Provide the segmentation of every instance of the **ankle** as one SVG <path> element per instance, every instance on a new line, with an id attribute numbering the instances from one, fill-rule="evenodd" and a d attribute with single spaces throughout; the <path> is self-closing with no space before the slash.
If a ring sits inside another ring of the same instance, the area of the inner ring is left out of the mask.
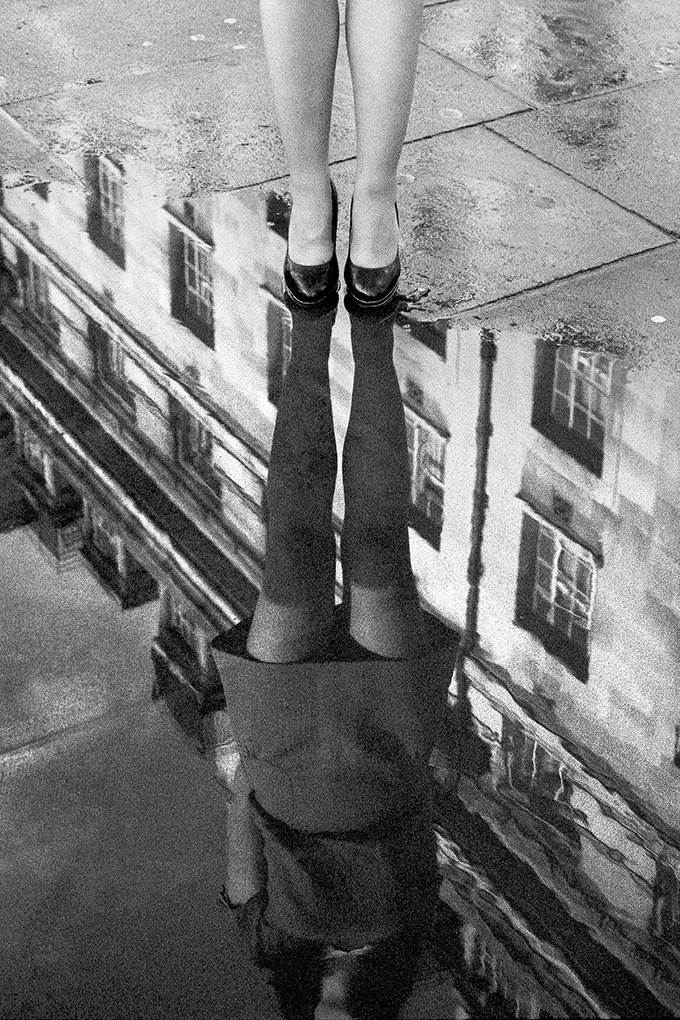
<path id="1" fill-rule="evenodd" d="M 393 206 L 396 200 L 397 188 L 396 177 L 382 178 L 377 179 L 373 177 L 357 176 L 355 182 L 353 195 L 355 203 L 360 203 L 377 206 Z"/>
<path id="2" fill-rule="evenodd" d="M 293 201 L 323 202 L 328 200 L 331 194 L 331 181 L 330 172 L 323 174 L 315 174 L 303 173 L 290 176 L 289 189 Z"/>
<path id="3" fill-rule="evenodd" d="M 334 246 L 333 227 L 333 206 L 331 180 L 329 175 L 323 182 L 316 178 L 309 178 L 291 180 L 290 189 L 293 201 L 289 225 L 288 240 L 289 253 L 292 260 L 301 264 L 316 265 L 327 261 L 331 257 Z"/>
<path id="4" fill-rule="evenodd" d="M 399 226 L 396 213 L 395 194 L 396 188 L 374 188 L 369 191 L 354 189 L 350 233 L 350 250 L 352 262 L 357 266 L 367 268 L 380 268 L 392 262 L 398 250 L 399 238 Z"/>

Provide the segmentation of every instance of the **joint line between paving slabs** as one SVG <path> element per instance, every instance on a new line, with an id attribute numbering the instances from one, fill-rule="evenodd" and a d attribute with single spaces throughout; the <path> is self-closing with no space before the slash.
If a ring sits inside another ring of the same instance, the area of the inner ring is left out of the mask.
<path id="1" fill-rule="evenodd" d="M 21 743 L 15 744 L 0 750 L 0 770 L 4 763 L 29 751 L 47 747 L 52 742 L 76 733 L 91 730 L 96 730 L 101 723 L 117 718 L 123 721 L 126 717 L 135 713 L 139 716 L 140 706 L 144 709 L 155 706 L 150 696 L 140 698 L 132 703 L 123 704 L 119 706 L 112 705 L 100 714 L 87 717 L 50 730 L 43 734 L 27 739 Z M 0 772 L 0 781 L 3 773 Z"/>
<path id="2" fill-rule="evenodd" d="M 554 164 L 548 159 L 537 154 L 526 148 L 518 142 L 505 136 L 501 132 L 494 129 L 488 122 L 481 125 L 483 130 L 490 131 L 494 136 L 507 142 L 522 152 L 559 173 L 578 185 L 586 188 L 606 201 L 610 202 L 622 211 L 634 216 L 638 219 L 669 237 L 673 241 L 677 241 L 680 236 L 680 232 L 676 232 L 655 222 L 643 214 L 624 205 L 616 199 L 605 194 L 593 185 L 581 180 L 572 173 Z"/>
<path id="3" fill-rule="evenodd" d="M 448 321 L 453 321 L 466 316 L 473 312 L 490 308 L 502 303 L 517 299 L 529 294 L 543 290 L 547 290 L 553 286 L 610 268 L 618 264 L 673 246 L 678 243 L 676 239 L 672 238 L 668 241 L 617 257 L 611 260 L 567 274 L 555 278 L 545 282 L 528 286 L 516 292 L 505 294 L 482 303 L 465 307 L 444 317 Z M 417 310 L 417 303 L 413 305 Z"/>

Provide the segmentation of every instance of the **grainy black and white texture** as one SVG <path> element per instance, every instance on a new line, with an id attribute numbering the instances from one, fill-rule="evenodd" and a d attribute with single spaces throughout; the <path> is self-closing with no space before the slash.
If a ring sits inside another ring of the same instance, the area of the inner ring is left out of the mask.
<path id="1" fill-rule="evenodd" d="M 426 2 L 414 103 L 400 167 L 401 300 L 393 319 L 395 368 L 403 401 L 408 442 L 410 555 L 422 605 L 459 644 L 446 718 L 430 763 L 440 884 L 437 915 L 404 1017 L 680 1016 L 680 221 L 680 10 L 675 0 L 516 0 Z M 294 337 L 279 287 L 289 212 L 285 162 L 272 108 L 257 7 L 245 0 L 3 1 L 0 47 L 0 1018 L 279 1018 L 279 1006 L 217 894 L 225 879 L 228 799 L 237 759 L 210 642 L 253 612 L 263 575 L 268 515 L 265 490 L 272 437 Z M 331 170 L 340 195 L 338 258 L 345 263 L 355 146 L 349 69 L 341 47 L 331 135 Z M 337 445 L 347 427 L 354 374 L 350 317 L 341 300 L 330 341 L 329 378 Z M 339 537 L 345 508 L 340 486 L 333 496 L 333 528 Z"/>

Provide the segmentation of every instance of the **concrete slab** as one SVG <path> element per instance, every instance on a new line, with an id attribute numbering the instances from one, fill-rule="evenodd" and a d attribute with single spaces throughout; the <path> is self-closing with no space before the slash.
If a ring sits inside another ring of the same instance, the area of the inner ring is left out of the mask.
<path id="1" fill-rule="evenodd" d="M 24 131 L 0 107 L 0 174 L 6 187 L 22 186 L 41 181 L 51 181 L 74 182 L 74 176 L 66 165 L 55 159 L 34 140 L 28 133 Z"/>
<path id="2" fill-rule="evenodd" d="M 193 1017 L 202 1020 L 227 1016 L 277 1018 L 279 1014 L 267 987 L 249 962 L 229 918 L 216 898 L 222 880 L 225 833 L 224 791 L 208 780 L 202 765 L 157 705 L 147 704 L 62 734 L 46 744 L 30 746 L 2 759 L 0 946 L 1 1018 L 68 1018 Z"/>
<path id="3" fill-rule="evenodd" d="M 527 0 L 515 5 L 501 0 L 460 0 L 427 10 L 422 39 L 428 45 L 480 73 L 492 78 L 538 106 L 580 98 L 667 76 L 680 68 L 680 8 L 674 0 L 612 0 L 606 4 L 595 0 Z"/>
<path id="4" fill-rule="evenodd" d="M 5 109 L 26 129 L 62 156 L 85 149 L 140 156 L 169 175 L 171 188 L 187 191 L 233 188 L 282 176 L 287 169 L 275 118 L 269 82 L 261 42 L 226 58 L 198 62 L 105 84 L 65 90 L 34 101 L 9 104 Z M 528 108 L 525 104 L 423 46 L 407 139 L 431 136 Z M 353 158 L 355 145 L 354 112 L 348 60 L 344 46 L 340 50 L 330 159 L 335 161 Z"/>
<path id="5" fill-rule="evenodd" d="M 677 198 L 680 188 L 680 75 L 674 75 L 656 83 L 620 91 L 543 111 L 534 111 L 493 124 L 493 130 L 529 151 L 674 234 L 680 237 L 680 209 Z"/>
<path id="6" fill-rule="evenodd" d="M 674 243 L 667 246 L 541 289 L 537 292 L 507 299 L 493 306 L 456 319 L 459 324 L 469 321 L 477 328 L 483 324 L 494 330 L 500 342 L 510 334 L 551 337 L 555 340 L 621 355 L 629 366 L 649 373 L 660 371 L 668 377 L 680 374 L 680 350 L 677 339 L 680 328 L 680 295 L 677 284 L 680 274 L 680 244 Z"/>
<path id="7" fill-rule="evenodd" d="M 667 235 L 484 128 L 475 127 L 405 146 L 399 194 L 404 272 L 402 292 L 412 298 L 422 295 L 413 310 L 420 317 L 433 319 L 504 297 L 669 242 Z M 338 177 L 346 195 L 350 188 L 348 167 Z M 339 236 L 347 237 L 347 209 L 343 207 Z"/>
<path id="8" fill-rule="evenodd" d="M 179 71 L 169 69 L 102 85 L 64 91 L 34 101 L 8 105 L 7 110 L 29 133 L 45 141 L 51 151 L 64 158 L 84 151 L 107 152 L 120 159 L 127 155 L 137 156 L 167 175 L 169 192 L 188 194 L 195 190 L 228 189 L 285 174 L 284 154 L 275 123 L 268 78 L 262 55 L 250 49 L 238 54 L 236 59 L 189 63 Z"/>
<path id="9" fill-rule="evenodd" d="M 130 704 L 147 704 L 154 679 L 148 650 L 158 627 L 158 601 L 123 613 L 79 559 L 70 570 L 56 572 L 29 526 L 0 537 L 0 603 L 2 610 L 3 709 L 0 721 L 0 752 L 45 738 L 58 730 L 88 721 Z"/>
<path id="10" fill-rule="evenodd" d="M 209 0 L 187 3 L 177 0 L 128 0 L 124 4 L 111 0 L 92 0 L 86 4 L 57 0 L 47 4 L 38 0 L 8 0 L 3 6 L 3 32 L 0 41 L 0 103 L 40 96 L 73 86 L 148 74 L 152 70 L 217 56 L 230 61 L 239 51 L 234 46 L 252 46 L 254 40 L 261 41 L 258 6 L 244 0 Z"/>

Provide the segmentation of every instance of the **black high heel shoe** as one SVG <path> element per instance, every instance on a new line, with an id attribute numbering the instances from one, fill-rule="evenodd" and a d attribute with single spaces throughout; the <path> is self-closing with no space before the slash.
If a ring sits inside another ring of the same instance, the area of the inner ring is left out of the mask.
<path id="1" fill-rule="evenodd" d="M 385 267 L 371 268 L 356 266 L 349 255 L 345 267 L 344 274 L 348 295 L 360 306 L 364 308 L 378 308 L 384 306 L 393 298 L 396 293 L 401 271 L 399 247 L 394 260 Z M 398 208 L 395 202 L 395 210 L 399 227 L 399 217 Z M 350 224 L 352 215 L 353 201 L 350 210 Z"/>
<path id="2" fill-rule="evenodd" d="M 283 270 L 283 283 L 284 295 L 300 307 L 313 308 L 324 304 L 339 291 L 339 268 L 335 249 L 337 230 L 338 208 L 338 198 L 335 183 L 331 181 L 333 255 L 329 261 L 315 265 L 305 265 L 292 261 L 287 250 Z"/>

